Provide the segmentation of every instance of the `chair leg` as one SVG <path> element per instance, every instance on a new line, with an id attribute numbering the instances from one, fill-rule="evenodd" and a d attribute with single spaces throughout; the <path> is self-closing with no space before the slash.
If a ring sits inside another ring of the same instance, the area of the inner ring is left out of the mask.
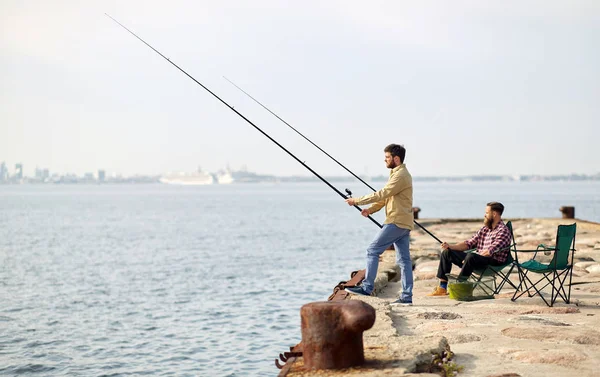
<path id="1" fill-rule="evenodd" d="M 471 280 L 477 285 L 484 287 L 485 288 L 481 288 L 486 294 L 487 295 L 492 295 L 496 294 L 496 285 L 495 276 L 493 275 L 491 276 L 495 278 L 494 279 L 493 286 L 491 287 L 486 284 L 482 284 L 482 280 L 486 275 L 486 274 L 490 267 L 486 267 L 483 271 L 479 272 L 473 272 L 469 278 Z M 495 274 L 495 273 L 492 269 L 491 271 Z"/>
<path id="2" fill-rule="evenodd" d="M 534 283 L 528 276 L 528 270 L 526 271 L 517 264 L 517 269 L 519 276 L 519 285 L 516 289 L 511 300 L 514 301 L 527 292 L 528 296 L 532 297 L 536 295 L 540 296 L 547 306 L 552 307 L 558 298 L 560 296 L 563 301 L 568 304 L 570 303 L 570 299 L 572 276 L 572 266 L 560 272 L 554 270 L 550 272 L 542 273 L 542 277 Z M 549 285 L 551 286 L 551 293 L 549 302 L 541 291 Z M 564 286 L 567 280 L 569 276 L 569 284 L 568 291 Z M 519 292 L 523 286 L 526 287 L 524 291 Z M 535 294 L 531 294 L 531 290 L 535 290 Z"/>
<path id="3" fill-rule="evenodd" d="M 553 305 L 556 299 L 560 293 L 560 291 L 555 287 L 555 283 L 558 277 L 556 271 L 553 271 L 553 275 L 552 273 L 553 278 L 551 284 L 552 287 L 551 292 L 551 306 Z M 556 289 L 556 296 L 554 293 Z"/>
<path id="4" fill-rule="evenodd" d="M 572 277 L 573 267 L 572 264 L 569 268 L 569 285 L 567 297 L 566 303 L 569 304 L 570 302 L 570 295 L 571 291 Z"/>
<path id="5" fill-rule="evenodd" d="M 525 287 L 525 291 L 527 292 L 528 296 L 528 297 L 532 297 L 531 293 L 529 292 L 530 288 L 527 285 L 528 280 L 531 285 L 531 282 L 527 276 L 528 271 L 526 271 L 522 274 L 521 278 L 523 282 Z"/>
<path id="6" fill-rule="evenodd" d="M 525 272 L 523 275 L 523 283 L 527 286 L 528 281 L 530 286 L 527 292 L 529 297 L 533 297 L 538 294 L 546 304 L 547 306 L 551 307 L 553 303 L 552 300 L 552 295 L 551 298 L 551 302 L 549 303 L 542 293 L 541 290 L 549 284 L 547 283 L 539 290 L 536 285 L 543 281 L 544 279 L 549 280 L 545 273 L 544 276 L 534 283 L 529 278 Z M 516 291 L 512 300 L 515 301 L 518 297 L 522 296 L 525 292 L 521 292 L 518 296 Z M 532 295 L 530 291 L 532 288 L 536 293 Z"/>
<path id="7" fill-rule="evenodd" d="M 525 279 L 521 276 L 524 275 L 523 271 L 520 266 L 517 265 L 517 272 L 519 275 L 519 285 L 516 289 L 511 300 L 512 301 L 514 301 L 525 293 L 525 291 L 521 291 L 521 287 L 524 285 Z M 522 292 L 519 294 L 517 293 Z"/>
<path id="8" fill-rule="evenodd" d="M 568 294 L 566 290 L 565 292 L 564 284 L 566 281 L 566 277 L 570 277 L 571 269 L 567 269 L 565 270 L 559 274 L 557 274 L 557 278 L 558 284 L 556 288 L 557 292 L 556 296 L 554 300 L 559 296 L 562 298 L 565 303 L 569 304 L 570 302 L 570 284 Z M 564 273 L 564 275 L 561 281 L 561 275 L 563 275 Z"/>
<path id="9" fill-rule="evenodd" d="M 494 294 L 498 294 L 502 289 L 504 285 L 508 282 L 510 286 L 511 286 L 516 290 L 518 290 L 517 286 L 514 285 L 510 280 L 510 276 L 515 266 L 513 263 L 510 268 L 508 272 L 505 274 L 500 271 L 495 272 L 496 275 L 500 276 L 502 280 L 497 288 L 494 292 Z"/>
<path id="10" fill-rule="evenodd" d="M 550 285 L 554 286 L 554 278 L 551 280 L 549 277 L 551 273 L 549 272 L 547 273 L 542 273 L 543 276 L 539 280 L 534 283 L 533 284 L 535 287 L 536 292 L 537 291 L 541 291 L 545 288 Z M 548 282 L 544 284 L 544 285 L 538 288 L 537 289 L 538 284 L 544 280 L 544 279 Z M 535 294 L 531 296 L 530 297 L 536 296 L 535 295 Z M 531 280 L 530 283 L 532 285 Z"/>
<path id="11" fill-rule="evenodd" d="M 549 303 L 543 295 L 541 291 L 541 289 L 542 289 L 548 285 L 549 284 L 543 285 L 545 286 L 540 289 L 539 289 L 535 286 L 545 278 L 546 279 L 548 280 L 547 276 L 544 273 L 544 277 L 539 280 L 534 284 L 532 284 L 533 289 L 535 290 L 537 295 L 539 295 L 546 304 L 547 306 L 552 307 L 554 302 L 551 295 L 551 302 Z M 535 296 L 534 294 L 532 297 Z"/>

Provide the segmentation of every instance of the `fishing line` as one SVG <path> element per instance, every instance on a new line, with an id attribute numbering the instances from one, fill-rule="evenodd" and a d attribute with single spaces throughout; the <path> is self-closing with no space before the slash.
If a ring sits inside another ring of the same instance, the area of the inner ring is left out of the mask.
<path id="1" fill-rule="evenodd" d="M 341 192 L 292 153 L 243 115 L 209 89 L 180 67 L 152 46 L 114 18 L 106 13 L 104 14 L 151 49 L 200 86 L 243 119 L 266 137 L 278 146 L 327 185 L 344 199 L 350 198 L 347 196 Z M 368 218 L 379 227 L 382 228 L 382 225 L 369 215 Z M 356 205 L 353 206 L 359 211 L 363 210 Z"/>
<path id="2" fill-rule="evenodd" d="M 366 182 L 329 154 L 287 122 L 280 117 L 244 90 L 226 77 L 224 76 L 222 77 L 234 86 L 262 107 L 305 139 L 335 162 L 353 176 L 368 187 L 373 191 L 376 192 L 376 190 Z M 415 224 L 441 244 L 443 242 L 440 240 L 423 226 L 413 219 Z M 346 189 L 346 192 L 351 196 L 350 190 Z"/>

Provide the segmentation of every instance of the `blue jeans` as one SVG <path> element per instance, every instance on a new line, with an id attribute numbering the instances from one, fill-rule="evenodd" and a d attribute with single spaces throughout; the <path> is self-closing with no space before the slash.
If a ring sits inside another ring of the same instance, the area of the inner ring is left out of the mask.
<path id="1" fill-rule="evenodd" d="M 400 228 L 394 224 L 384 224 L 383 227 L 369 246 L 366 253 L 367 257 L 367 262 L 365 278 L 362 283 L 362 287 L 367 293 L 371 293 L 374 288 L 374 283 L 378 269 L 379 257 L 389 246 L 393 244 L 396 251 L 396 262 L 400 268 L 401 274 L 401 283 L 403 288 L 401 296 L 401 299 L 412 300 L 413 281 L 412 264 L 409 251 L 410 231 L 409 229 Z"/>

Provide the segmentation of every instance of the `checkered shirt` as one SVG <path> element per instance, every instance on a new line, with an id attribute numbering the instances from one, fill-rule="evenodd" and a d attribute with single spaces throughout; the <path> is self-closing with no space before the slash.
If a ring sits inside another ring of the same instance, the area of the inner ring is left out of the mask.
<path id="1" fill-rule="evenodd" d="M 477 248 L 477 254 L 484 250 L 488 250 L 491 254 L 491 258 L 498 262 L 503 263 L 506 261 L 509 251 L 508 247 L 511 242 L 511 237 L 510 230 L 501 220 L 493 230 L 485 226 L 480 229 L 473 237 L 465 242 L 469 249 Z"/>

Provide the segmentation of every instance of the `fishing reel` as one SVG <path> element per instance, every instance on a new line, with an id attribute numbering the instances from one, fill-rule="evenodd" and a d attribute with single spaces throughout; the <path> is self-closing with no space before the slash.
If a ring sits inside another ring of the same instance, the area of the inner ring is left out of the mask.
<path id="1" fill-rule="evenodd" d="M 346 187 L 345 191 L 348 195 L 348 197 L 352 197 L 352 192 L 347 188 Z"/>

